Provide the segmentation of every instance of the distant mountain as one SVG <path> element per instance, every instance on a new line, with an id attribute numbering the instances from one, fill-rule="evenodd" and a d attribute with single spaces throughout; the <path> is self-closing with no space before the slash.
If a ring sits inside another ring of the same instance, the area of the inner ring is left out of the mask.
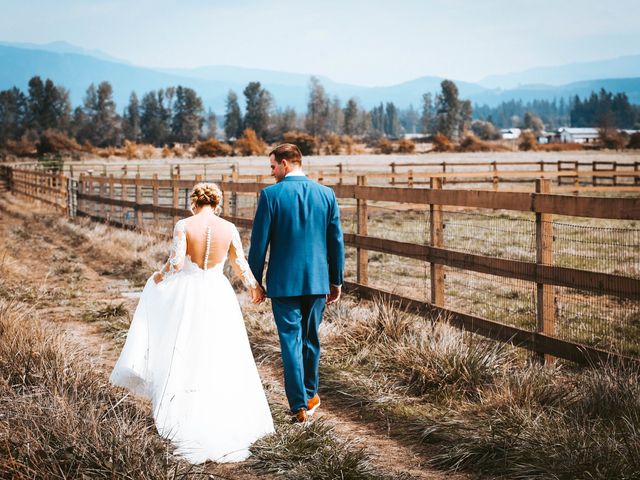
<path id="1" fill-rule="evenodd" d="M 499 75 L 491 75 L 481 80 L 479 84 L 487 88 L 494 88 L 511 89 L 531 85 L 542 84 L 558 86 L 583 81 L 607 78 L 635 78 L 640 77 L 640 55 L 633 55 L 604 60 L 574 63 L 555 66 L 539 67 L 519 72 Z"/>
<path id="2" fill-rule="evenodd" d="M 58 41 L 45 44 L 23 43 L 18 43 L 0 42 L 0 46 L 4 46 L 27 49 L 34 50 L 41 50 L 56 53 L 71 53 L 80 55 L 91 56 L 103 60 L 127 64 L 131 64 L 128 61 L 114 57 L 97 49 L 89 50 L 71 44 L 63 41 Z"/>
<path id="3" fill-rule="evenodd" d="M 272 94 L 279 109 L 289 106 L 300 112 L 306 111 L 309 75 L 227 66 L 210 66 L 191 69 L 156 69 L 133 66 L 96 51 L 88 51 L 60 41 L 43 46 L 28 44 L 0 44 L 0 91 L 15 86 L 26 92 L 29 79 L 35 75 L 48 78 L 70 90 L 73 106 L 80 105 L 88 86 L 106 80 L 112 84 L 118 111 L 122 112 L 127 103 L 131 92 L 135 91 L 139 97 L 151 90 L 181 85 L 195 89 L 202 98 L 205 106 L 220 115 L 224 112 L 226 95 L 232 88 L 242 100 L 242 92 L 249 81 L 260 81 Z M 640 74 L 635 78 L 612 79 L 604 76 L 599 80 L 580 81 L 558 86 L 544 85 L 532 85 L 509 89 L 489 88 L 473 83 L 456 81 L 461 97 L 470 99 L 474 103 L 494 106 L 503 101 L 566 98 L 577 94 L 583 97 L 602 88 L 615 92 L 625 91 L 633 103 L 640 104 Z M 344 102 L 351 97 L 356 97 L 364 107 L 369 109 L 382 102 L 394 102 L 400 109 L 412 105 L 419 110 L 424 92 L 438 93 L 443 78 L 427 76 L 392 86 L 370 87 L 337 83 L 328 78 L 318 76 L 330 97 L 337 96 Z"/>
<path id="4" fill-rule="evenodd" d="M 180 85 L 191 87 L 198 91 L 207 105 L 222 106 L 229 87 L 239 89 L 242 85 L 231 85 L 225 82 L 184 77 L 156 71 L 156 70 L 103 60 L 90 56 L 71 53 L 56 53 L 48 51 L 0 46 L 0 90 L 16 86 L 26 92 L 29 79 L 35 75 L 51 79 L 56 83 L 69 89 L 74 106 L 81 103 L 87 89 L 91 83 L 97 84 L 102 81 L 109 81 L 113 87 L 115 100 L 119 111 L 123 110 L 132 91 L 136 91 L 139 96 L 151 90 Z"/>

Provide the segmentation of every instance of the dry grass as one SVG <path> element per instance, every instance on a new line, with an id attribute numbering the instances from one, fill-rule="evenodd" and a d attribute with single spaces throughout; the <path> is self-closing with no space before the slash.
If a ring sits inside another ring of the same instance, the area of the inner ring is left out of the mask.
<path id="1" fill-rule="evenodd" d="M 335 427 L 321 419 L 303 425 L 290 423 L 287 412 L 280 406 L 272 404 L 271 408 L 276 422 L 276 432 L 257 441 L 251 448 L 252 455 L 251 460 L 253 468 L 289 479 L 320 479 L 375 480 L 410 479 L 411 475 L 388 475 L 378 470 L 372 462 L 370 456 L 363 447 L 340 439 L 335 432 Z"/>
<path id="2" fill-rule="evenodd" d="M 38 478 L 57 479 L 80 478 L 129 478 L 148 479 L 169 478 L 208 478 L 198 474 L 199 469 L 171 457 L 169 446 L 156 434 L 152 418 L 129 398 L 106 383 L 105 377 L 86 361 L 82 353 L 72 348 L 59 331 L 42 325 L 27 306 L 0 300 L 0 408 L 2 415 L 0 422 L 0 471 L 9 474 L 11 478 Z"/>
<path id="3" fill-rule="evenodd" d="M 547 368 L 522 360 L 512 348 L 495 344 L 461 332 L 441 323 L 428 323 L 392 305 L 377 302 L 372 305 L 347 301 L 339 308 L 329 309 L 322 382 L 341 392 L 345 404 L 361 406 L 369 417 L 386 421 L 393 433 L 409 442 L 433 444 L 439 452 L 430 458 L 429 463 L 440 468 L 501 475 L 511 478 L 638 478 L 640 459 L 640 373 L 639 369 L 619 370 L 614 368 L 574 370 L 561 367 Z"/>

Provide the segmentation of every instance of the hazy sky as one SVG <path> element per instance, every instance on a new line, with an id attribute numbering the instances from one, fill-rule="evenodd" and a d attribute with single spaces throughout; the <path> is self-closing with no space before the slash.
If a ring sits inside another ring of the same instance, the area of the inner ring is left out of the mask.
<path id="1" fill-rule="evenodd" d="M 489 74 L 513 72 L 533 67 L 602 59 L 640 53 L 640 0 L 540 0 L 536 2 L 516 0 L 371 0 L 365 1 L 239 0 L 0 0 L 0 41 L 45 43 L 61 40 L 89 49 L 98 49 L 138 65 L 158 67 L 189 67 L 220 64 L 324 75 L 337 81 L 365 85 L 389 85 L 427 75 L 436 75 L 460 80 L 477 81 Z"/>

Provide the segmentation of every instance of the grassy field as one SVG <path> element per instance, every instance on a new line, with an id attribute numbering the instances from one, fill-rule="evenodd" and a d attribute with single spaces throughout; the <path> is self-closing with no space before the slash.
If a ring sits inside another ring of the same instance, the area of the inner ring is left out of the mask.
<path id="1" fill-rule="evenodd" d="M 156 478 L 245 478 L 270 477 L 332 479 L 450 478 L 451 472 L 466 472 L 475 477 L 581 479 L 640 478 L 640 374 L 637 370 L 581 369 L 563 365 L 543 369 L 516 350 L 448 327 L 445 319 L 419 318 L 389 303 L 358 301 L 349 297 L 328 310 L 322 329 L 321 393 L 325 409 L 340 417 L 327 416 L 303 429 L 293 428 L 284 415 L 281 386 L 265 383 L 277 424 L 277 433 L 254 444 L 252 461 L 231 473 L 216 466 L 192 467 L 171 456 L 171 447 L 154 434 L 147 408 L 106 385 L 104 369 L 99 368 L 61 332 L 70 326 L 95 329 L 97 337 L 76 336 L 82 341 L 96 340 L 85 348 L 97 355 L 105 346 L 121 344 L 135 302 L 118 295 L 95 297 L 99 289 L 111 291 L 116 280 L 133 292 L 166 255 L 167 243 L 136 232 L 124 231 L 85 221 L 73 222 L 40 212 L 26 213 L 23 204 L 11 200 L 0 205 L 3 214 L 0 287 L 0 363 L 3 416 L 0 422 L 0 472 L 11 472 L 14 478 Z M 242 304 L 253 348 L 265 380 L 270 370 L 280 371 L 277 338 L 268 305 Z M 408 457 L 421 459 L 420 471 L 403 472 Z M 352 439 L 341 425 L 350 431 L 366 427 L 368 434 Z M 393 452 L 381 437 L 395 441 L 403 450 Z M 408 278 L 411 271 L 398 265 L 398 278 Z M 370 455 L 375 442 L 384 456 Z"/>

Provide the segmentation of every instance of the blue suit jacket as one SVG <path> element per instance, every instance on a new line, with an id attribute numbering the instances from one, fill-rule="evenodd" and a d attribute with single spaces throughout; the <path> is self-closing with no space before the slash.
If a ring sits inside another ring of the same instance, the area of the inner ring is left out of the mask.
<path id="1" fill-rule="evenodd" d="M 278 183 L 262 190 L 259 200 L 252 231 L 248 262 L 255 277 L 261 285 L 267 249 L 270 248 L 266 284 L 267 297 L 283 297 L 328 294 L 330 285 L 342 285 L 344 273 L 344 245 L 338 204 L 333 190 L 317 183 L 304 176 L 288 176 Z"/>

